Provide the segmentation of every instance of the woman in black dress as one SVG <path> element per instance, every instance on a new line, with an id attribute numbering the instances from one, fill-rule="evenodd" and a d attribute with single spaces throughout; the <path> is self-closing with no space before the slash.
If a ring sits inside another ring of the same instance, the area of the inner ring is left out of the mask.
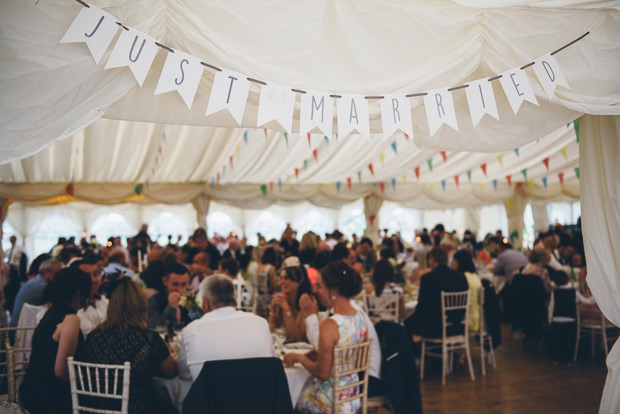
<path id="1" fill-rule="evenodd" d="M 138 285 L 129 278 L 125 277 L 110 284 L 108 293 L 109 301 L 106 320 L 101 326 L 90 333 L 86 341 L 84 357 L 87 362 L 122 365 L 126 361 L 131 362 L 129 412 L 135 414 L 167 413 L 172 410 L 157 396 L 152 382 L 153 376 L 174 377 L 177 373 L 177 362 L 160 336 L 154 331 L 148 329 L 147 303 L 145 293 Z"/>
<path id="2" fill-rule="evenodd" d="M 90 295 L 91 282 L 89 275 L 76 268 L 68 268 L 60 270 L 45 289 L 43 295 L 44 302 L 53 304 L 45 314 L 35 330 L 32 339 L 32 351 L 29 365 L 20 388 L 21 403 L 32 414 L 68 414 L 72 411 L 67 359 L 70 355 L 78 358 L 82 350 L 84 341 L 80 328 L 80 320 L 76 314 L 77 310 L 82 309 Z"/>

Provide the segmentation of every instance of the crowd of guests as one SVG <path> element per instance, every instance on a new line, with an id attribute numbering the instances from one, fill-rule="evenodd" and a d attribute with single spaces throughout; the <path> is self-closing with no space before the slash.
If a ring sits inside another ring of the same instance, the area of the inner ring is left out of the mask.
<path id="1" fill-rule="evenodd" d="M 130 413 L 164 413 L 173 411 L 155 393 L 152 376 L 187 378 L 196 381 L 206 361 L 275 356 L 271 331 L 282 331 L 289 342 L 309 342 L 315 349 L 307 354 L 287 354 L 282 358 L 285 365 L 300 363 L 312 374 L 296 406 L 300 412 L 325 412 L 333 396 L 331 380 L 333 347 L 354 344 L 373 338 L 369 388 L 370 397 L 382 391 L 380 346 L 374 324 L 383 317 L 371 320 L 357 300 L 361 295 L 379 304 L 396 299 L 398 318 L 412 335 L 441 337 L 441 315 L 440 292 L 470 290 L 474 299 L 484 287 L 478 272 L 488 259 L 496 258 L 493 272 L 506 277 L 507 287 L 515 273 L 537 274 L 549 288 L 574 280 L 584 282 L 585 264 L 579 237 L 560 228 L 541 236 L 528 256 L 513 249 L 501 232 L 478 242 L 469 231 L 460 239 L 439 224 L 431 231 L 421 230 L 412 244 L 406 244 L 398 234 L 388 236 L 386 232 L 378 245 L 366 237 L 349 241 L 337 231 L 322 238 L 309 231 L 298 241 L 294 230 L 288 226 L 280 240 L 260 240 L 254 247 L 232 235 L 227 238 L 209 239 L 203 229 L 196 230 L 183 247 L 171 241 L 165 247 L 151 242 L 145 227 L 123 247 L 114 237 L 104 246 L 83 240 L 78 247 L 63 240 L 49 253 L 35 258 L 11 308 L 11 326 L 16 326 L 24 303 L 43 306 L 33 338 L 31 362 L 21 387 L 21 402 L 32 413 L 70 413 L 67 356 L 98 363 L 120 364 L 131 361 Z M 413 314 L 405 318 L 405 285 L 419 285 L 418 303 Z M 182 340 L 178 355 L 171 355 L 168 342 L 182 328 Z M 469 324 L 473 331 L 478 329 L 480 310 L 472 299 Z"/>

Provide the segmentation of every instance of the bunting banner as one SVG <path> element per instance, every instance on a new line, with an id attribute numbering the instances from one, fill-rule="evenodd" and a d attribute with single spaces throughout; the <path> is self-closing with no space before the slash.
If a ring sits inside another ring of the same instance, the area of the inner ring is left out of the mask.
<path id="1" fill-rule="evenodd" d="M 241 125 L 250 89 L 250 83 L 245 75 L 229 70 L 223 69 L 220 71 L 216 72 L 214 79 L 211 93 L 205 115 L 207 116 L 225 109 L 228 110 L 239 126 Z M 244 140 L 247 145 L 247 130 L 244 134 Z"/>
<path id="2" fill-rule="evenodd" d="M 105 69 L 124 67 L 129 67 L 139 85 L 142 87 L 149 70 L 159 49 L 154 38 L 137 30 L 129 27 L 127 30 L 122 30 L 120 35 L 105 66 Z"/>
<path id="3" fill-rule="evenodd" d="M 174 52 L 169 52 L 160 76 L 154 95 L 160 94 L 176 90 L 179 94 L 189 109 L 191 109 L 203 72 L 203 68 L 199 59 L 178 50 L 174 50 Z"/>
<path id="4" fill-rule="evenodd" d="M 384 138 L 387 139 L 400 129 L 407 139 L 413 136 L 413 127 L 410 97 L 423 96 L 429 131 L 432 138 L 444 123 L 458 132 L 458 125 L 452 91 L 464 88 L 473 125 L 477 126 L 486 113 L 499 121 L 499 117 L 493 81 L 499 80 L 513 112 L 517 114 L 524 101 L 539 105 L 531 84 L 536 79 L 549 99 L 553 97 L 558 87 L 570 88 L 554 54 L 584 38 L 588 32 L 553 52 L 547 53 L 533 61 L 506 71 L 498 75 L 470 81 L 458 86 L 433 88 L 424 92 L 408 93 L 402 92 L 372 96 L 312 90 L 301 90 L 277 83 L 253 79 L 243 74 L 214 66 L 184 52 L 164 45 L 147 34 L 122 24 L 117 18 L 98 8 L 79 1 L 84 5 L 59 42 L 64 43 L 85 43 L 94 61 L 99 64 L 117 36 L 104 69 L 128 67 L 141 87 L 160 48 L 167 50 L 167 56 L 159 77 L 155 95 L 176 90 L 188 108 L 192 107 L 205 67 L 213 69 L 215 73 L 205 116 L 227 109 L 238 124 L 242 123 L 252 81 L 261 85 L 258 105 L 257 128 L 275 120 L 286 133 L 292 132 L 296 98 L 300 94 L 300 133 L 311 133 L 317 129 L 328 139 L 334 134 L 333 127 L 335 98 L 338 131 L 335 135 L 345 136 L 354 132 L 370 139 L 369 100 L 378 101 Z M 530 78 L 524 69 L 531 66 L 536 76 Z"/>
<path id="5" fill-rule="evenodd" d="M 120 27 L 116 22 L 118 20 L 108 13 L 98 8 L 91 5 L 90 7 L 83 7 L 78 15 L 60 41 L 60 43 L 72 43 L 85 42 L 94 60 L 98 64 L 115 36 Z"/>
<path id="6" fill-rule="evenodd" d="M 295 99 L 296 94 L 292 91 L 290 87 L 280 84 L 272 83 L 261 86 L 258 111 L 257 122 L 259 127 L 264 125 L 272 121 L 276 120 L 286 132 L 291 133 Z"/>
<path id="7" fill-rule="evenodd" d="M 300 119 L 300 134 L 309 133 L 316 128 L 320 130 L 325 136 L 331 136 L 332 132 L 333 116 L 334 103 L 332 98 L 329 93 L 318 91 L 309 91 L 301 96 Z"/>
<path id="8" fill-rule="evenodd" d="M 477 80 L 467 84 L 468 86 L 465 90 L 468 103 L 470 109 L 470 113 L 473 125 L 476 127 L 484 115 L 488 114 L 498 120 L 499 120 L 499 116 L 492 84 L 488 78 Z"/>
<path id="9" fill-rule="evenodd" d="M 390 95 L 386 95 L 380 102 L 381 117 L 382 123 L 384 140 L 390 138 L 398 129 L 409 136 L 413 136 L 410 100 L 404 94 L 394 94 Z"/>
<path id="10" fill-rule="evenodd" d="M 452 93 L 446 87 L 438 89 L 427 91 L 424 100 L 429 128 L 431 137 L 437 132 L 441 125 L 446 124 L 458 131 L 458 126 L 456 118 L 456 114 L 452 97 Z"/>

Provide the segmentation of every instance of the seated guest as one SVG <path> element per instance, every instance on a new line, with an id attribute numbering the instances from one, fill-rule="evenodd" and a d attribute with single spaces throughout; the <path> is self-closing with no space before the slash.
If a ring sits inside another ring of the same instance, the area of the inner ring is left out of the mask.
<path id="1" fill-rule="evenodd" d="M 76 268 L 69 268 L 60 270 L 46 287 L 43 296 L 43 300 L 52 304 L 36 328 L 32 338 L 32 351 L 29 364 L 20 389 L 20 398 L 23 405 L 31 414 L 63 414 L 70 413 L 72 409 L 67 358 L 71 356 L 79 357 L 83 350 L 84 340 L 80 330 L 80 320 L 76 314 L 77 310 L 83 307 L 90 296 L 90 279 L 88 275 Z"/>
<path id="2" fill-rule="evenodd" d="M 551 255 L 550 255 L 549 251 L 543 248 L 533 248 L 529 255 L 529 262 L 521 271 L 522 274 L 529 274 L 538 276 L 542 279 L 548 299 L 549 299 L 551 292 L 551 282 L 548 271 L 546 267 L 550 260 Z"/>
<path id="3" fill-rule="evenodd" d="M 471 331 L 478 331 L 480 327 L 480 314 L 481 310 L 479 304 L 480 291 L 482 288 L 482 282 L 476 271 L 471 254 L 466 249 L 462 249 L 454 253 L 452 262 L 451 263 L 451 268 L 465 275 L 469 286 L 470 296 L 469 317 L 468 326 Z"/>
<path id="4" fill-rule="evenodd" d="M 119 273 L 122 275 L 127 276 L 133 278 L 134 274 L 132 270 L 127 267 L 127 255 L 125 250 L 121 248 L 115 248 L 108 253 L 108 264 L 103 270 L 103 274 L 114 274 Z"/>
<path id="5" fill-rule="evenodd" d="M 267 357 L 275 357 L 269 325 L 265 319 L 251 313 L 235 310 L 236 303 L 233 283 L 227 276 L 216 274 L 204 280 L 200 287 L 199 294 L 203 298 L 204 316 L 185 327 L 182 332 L 182 343 L 179 355 L 179 376 L 183 378 L 191 378 L 194 382 L 199 374 L 205 361 Z"/>
<path id="6" fill-rule="evenodd" d="M 499 248 L 499 253 L 497 261 L 493 268 L 493 275 L 505 276 L 507 285 L 511 282 L 513 276 L 517 270 L 528 263 L 528 258 L 523 253 L 513 250 L 513 246 L 510 243 L 502 242 L 498 242 Z"/>
<path id="7" fill-rule="evenodd" d="M 190 320 L 188 310 L 179 305 L 182 293 L 187 289 L 190 281 L 188 270 L 184 265 L 177 263 L 173 263 L 170 267 L 167 274 L 162 280 L 166 289 L 150 297 L 147 302 L 148 308 L 148 325 L 151 330 L 159 326 L 166 326 L 169 321 L 175 324 L 181 324 L 186 325 Z"/>
<path id="8" fill-rule="evenodd" d="M 319 317 L 325 319 L 329 313 L 333 314 L 333 310 L 319 314 L 319 310 L 317 300 L 325 307 L 330 307 L 330 302 L 329 297 L 324 293 L 328 292 L 325 288 L 320 274 L 318 274 L 313 289 L 314 295 L 304 294 L 300 297 L 300 306 L 305 319 L 306 330 L 306 334 L 311 345 L 312 345 L 316 351 L 319 347 L 319 328 L 320 322 Z M 369 338 L 373 340 L 371 353 L 368 392 L 370 397 L 383 393 L 383 385 L 381 381 L 381 366 L 382 362 L 381 345 L 375 328 L 368 316 L 353 298 L 349 301 L 353 307 L 362 313 L 368 327 Z"/>
<path id="9" fill-rule="evenodd" d="M 405 319 L 405 325 L 410 334 L 415 335 L 421 335 L 426 337 L 437 338 L 442 336 L 441 291 L 452 292 L 466 291 L 469 287 L 466 279 L 464 275 L 452 269 L 447 266 L 448 258 L 447 252 L 444 249 L 435 247 L 430 250 L 427 257 L 427 264 L 432 270 L 421 277 L 418 298 L 418 302 L 414 314 Z"/>
<path id="10" fill-rule="evenodd" d="M 11 327 L 17 327 L 22 308 L 25 302 L 31 305 L 41 306 L 45 303 L 42 299 L 43 292 L 48 283 L 53 280 L 54 276 L 62 267 L 61 263 L 55 259 L 47 259 L 40 264 L 37 276 L 30 280 L 20 288 L 17 294 L 13 308 L 10 324 Z M 46 255 L 48 257 L 52 256 Z"/>
<path id="11" fill-rule="evenodd" d="M 76 312 L 81 321 L 80 327 L 83 335 L 86 337 L 90 332 L 104 321 L 107 311 L 108 299 L 99 292 L 102 282 L 102 272 L 98 263 L 102 260 L 99 255 L 89 255 L 86 257 L 72 262 L 70 267 L 80 269 L 91 277 L 91 291 L 85 307 Z"/>
<path id="12" fill-rule="evenodd" d="M 210 260 L 209 254 L 204 252 L 198 252 L 194 257 L 192 262 L 189 266 L 189 269 L 192 276 L 190 285 L 192 290 L 197 291 L 202 280 L 213 273 L 213 270 L 209 268 Z"/>
<path id="13" fill-rule="evenodd" d="M 260 257 L 260 262 L 256 270 L 255 278 L 251 280 L 253 289 L 256 291 L 257 309 L 257 314 L 266 318 L 269 318 L 269 313 L 271 298 L 272 294 L 277 291 L 279 284 L 276 271 L 276 266 L 277 256 L 275 248 L 271 246 L 265 249 Z"/>
<path id="14" fill-rule="evenodd" d="M 171 356 L 166 344 L 157 333 L 147 329 L 147 306 L 146 299 L 140 287 L 129 278 L 123 278 L 109 284 L 109 303 L 105 322 L 88 336 L 85 346 L 84 360 L 88 362 L 121 365 L 126 361 L 131 362 L 131 381 L 129 401 L 129 412 L 133 414 L 163 413 L 168 412 L 155 391 L 152 381 L 154 374 L 165 377 L 174 377 L 177 373 L 177 361 Z"/>
<path id="15" fill-rule="evenodd" d="M 367 297 L 367 301 L 376 308 L 385 308 L 386 305 L 396 300 L 398 304 L 397 315 L 400 321 L 404 316 L 404 295 L 403 288 L 395 284 L 395 272 L 393 267 L 387 259 L 381 259 L 376 264 L 371 275 L 372 283 L 368 284 L 366 289 Z M 373 316 L 373 322 L 375 323 L 382 319 L 390 319 L 388 311 L 381 314 Z"/>
<path id="16" fill-rule="evenodd" d="M 302 312 L 299 307 L 299 298 L 305 293 L 311 293 L 312 287 L 304 269 L 301 265 L 289 267 L 284 267 L 281 272 L 281 292 L 274 294 L 271 302 L 269 318 L 269 326 L 272 331 L 278 328 L 283 327 L 286 333 L 287 341 L 292 342 L 303 342 L 307 341 L 305 330 L 305 324 Z M 292 256 L 286 260 L 291 260 Z"/>
<path id="17" fill-rule="evenodd" d="M 331 262 L 321 273 L 322 282 L 321 295 L 329 301 L 327 305 L 333 309 L 334 315 L 321 322 L 319 329 L 319 346 L 315 356 L 292 353 L 286 354 L 283 361 L 287 366 L 299 362 L 313 375 L 305 384 L 297 404 L 297 411 L 304 413 L 322 413 L 331 412 L 333 397 L 333 381 L 331 377 L 333 370 L 333 354 L 335 346 L 348 346 L 368 341 L 368 326 L 363 313 L 354 308 L 351 304 L 351 299 L 361 292 L 362 284 L 362 279 L 351 267 L 341 262 Z M 360 401 L 355 400 L 343 404 L 341 412 L 352 413 L 358 412 Z M 353 374 L 341 380 L 341 385 L 351 384 L 358 381 L 358 374 Z M 347 388 L 347 392 L 341 392 L 340 398 L 347 398 L 356 394 Z"/>
<path id="18" fill-rule="evenodd" d="M 163 282 L 163 281 L 167 274 L 167 266 L 161 261 L 157 260 L 150 263 L 140 275 L 140 277 L 143 281 L 146 288 L 145 292 L 146 294 L 147 300 L 154 295 L 161 292 L 166 292 L 166 287 Z"/>
<path id="19" fill-rule="evenodd" d="M 239 263 L 235 258 L 230 257 L 220 260 L 218 271 L 232 279 L 235 290 L 235 296 L 237 305 L 237 308 L 248 308 L 252 306 L 252 293 L 250 287 L 246 282 L 239 272 Z"/>

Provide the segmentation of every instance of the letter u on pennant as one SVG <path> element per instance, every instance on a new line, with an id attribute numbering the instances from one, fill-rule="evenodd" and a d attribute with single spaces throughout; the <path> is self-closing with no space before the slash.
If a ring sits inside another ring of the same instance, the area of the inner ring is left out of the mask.
<path id="1" fill-rule="evenodd" d="M 134 75 L 140 86 L 142 86 L 158 50 L 154 39 L 148 35 L 129 27 L 129 30 L 123 30 L 106 64 L 105 69 L 128 66 Z"/>

